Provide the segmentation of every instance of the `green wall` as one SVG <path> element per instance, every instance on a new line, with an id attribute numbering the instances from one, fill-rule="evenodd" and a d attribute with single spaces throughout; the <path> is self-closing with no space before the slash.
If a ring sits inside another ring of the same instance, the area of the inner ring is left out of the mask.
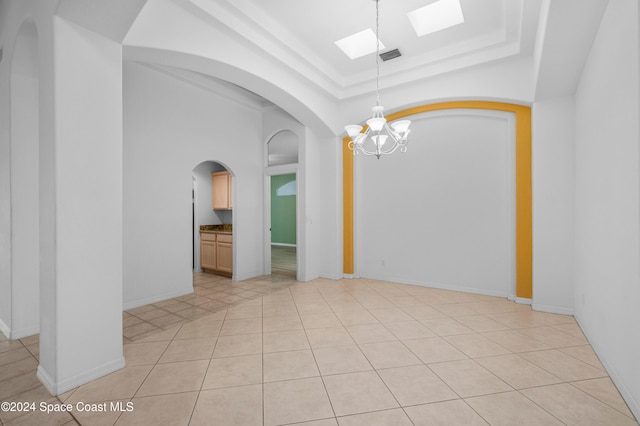
<path id="1" fill-rule="evenodd" d="M 271 176 L 271 243 L 277 243 L 296 244 L 296 199 L 295 190 L 296 174 Z M 284 194 L 291 194 L 293 191 L 293 195 L 281 195 Z"/>

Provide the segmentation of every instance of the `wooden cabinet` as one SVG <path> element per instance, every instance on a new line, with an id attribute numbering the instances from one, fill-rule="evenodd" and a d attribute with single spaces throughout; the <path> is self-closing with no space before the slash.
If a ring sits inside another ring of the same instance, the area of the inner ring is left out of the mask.
<path id="1" fill-rule="evenodd" d="M 233 272 L 233 262 L 232 235 L 219 233 L 210 233 L 200 232 L 200 262 L 202 269 L 206 272 L 214 273 L 231 277 Z"/>
<path id="2" fill-rule="evenodd" d="M 232 177 L 230 173 L 226 171 L 222 172 L 216 172 L 212 173 L 212 190 L 213 210 L 228 210 L 232 209 Z"/>
<path id="3" fill-rule="evenodd" d="M 217 271 L 218 271 L 230 274 L 232 273 L 232 235 L 219 234 L 217 238 L 216 247 L 216 253 Z"/>
<path id="4" fill-rule="evenodd" d="M 200 249 L 201 267 L 205 270 L 213 270 L 217 269 L 216 240 L 216 234 L 201 233 Z"/>

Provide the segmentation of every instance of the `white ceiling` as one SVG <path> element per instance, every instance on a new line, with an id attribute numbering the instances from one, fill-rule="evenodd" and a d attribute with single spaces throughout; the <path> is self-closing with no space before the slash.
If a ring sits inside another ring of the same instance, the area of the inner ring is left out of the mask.
<path id="1" fill-rule="evenodd" d="M 254 43 L 264 43 L 264 49 L 273 50 L 274 45 L 296 58 L 288 63 L 293 66 L 298 63 L 310 66 L 321 76 L 316 82 L 322 86 L 322 78 L 330 83 L 324 87 L 342 99 L 371 91 L 371 81 L 375 79 L 375 53 L 351 61 L 336 45 L 335 41 L 368 28 L 375 29 L 375 0 L 325 0 L 319 1 L 283 0 L 191 0 L 200 10 L 223 23 L 235 22 L 229 26 Z M 460 0 L 465 22 L 450 28 L 418 38 L 406 17 L 408 12 L 432 3 L 437 0 L 380 0 L 380 38 L 387 48 L 382 51 L 398 48 L 403 56 L 381 64 L 381 81 L 388 87 L 485 63 L 533 53 L 538 27 L 541 0 Z"/>
<path id="2" fill-rule="evenodd" d="M 129 39 L 142 40 L 170 42 L 181 39 L 181 46 L 206 46 L 206 40 L 198 38 L 179 22 L 188 13 L 199 19 L 198 25 L 207 25 L 276 60 L 321 96 L 316 110 L 330 110 L 332 105 L 350 105 L 351 101 L 358 103 L 375 89 L 375 53 L 351 61 L 335 44 L 336 40 L 368 28 L 375 28 L 375 0 L 108 0 L 58 0 L 58 15 L 123 44 L 126 60 L 146 61 L 145 56 Z M 575 93 L 582 71 L 608 0 L 460 0 L 466 22 L 433 34 L 417 38 L 407 18 L 408 12 L 432 3 L 437 0 L 380 0 L 380 37 L 387 47 L 384 51 L 398 48 L 403 56 L 381 64 L 380 89 L 398 88 L 398 94 L 407 94 L 413 83 L 431 81 L 435 86 L 446 75 L 466 75 L 461 81 L 485 84 L 487 74 L 500 70 L 516 70 L 520 75 L 515 84 L 523 89 L 511 99 L 526 103 Z M 270 103 L 248 91 L 239 90 L 230 82 L 245 84 L 232 78 L 221 85 L 213 75 L 192 72 L 174 63 L 174 67 L 163 71 L 202 87 L 214 86 L 210 90 L 237 91 L 248 104 L 264 107 Z M 260 92 L 255 84 L 246 88 L 269 98 L 273 91 Z M 141 19 L 145 12 L 157 22 Z M 436 96 L 452 96 L 438 90 Z M 467 68 L 471 73 L 459 73 Z"/>

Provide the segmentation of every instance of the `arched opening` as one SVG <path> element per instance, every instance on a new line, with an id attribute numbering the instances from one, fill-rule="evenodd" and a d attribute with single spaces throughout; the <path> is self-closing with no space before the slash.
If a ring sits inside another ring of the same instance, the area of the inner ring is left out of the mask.
<path id="1" fill-rule="evenodd" d="M 298 136 L 293 132 L 289 130 L 284 130 L 274 135 L 267 143 L 267 148 L 268 156 L 267 160 L 268 166 L 275 166 L 298 163 Z"/>
<path id="2" fill-rule="evenodd" d="M 459 102 L 446 102 L 421 106 L 391 114 L 386 118 L 390 120 L 438 111 L 455 110 L 481 110 L 501 112 L 512 116 L 513 122 L 507 126 L 512 140 L 513 155 L 509 154 L 512 158 L 514 170 L 509 174 L 515 197 L 513 208 L 514 234 L 515 241 L 507 243 L 511 246 L 509 253 L 514 256 L 514 270 L 504 276 L 513 276 L 513 282 L 507 296 L 521 303 L 531 303 L 532 286 L 531 277 L 532 263 L 531 254 L 531 111 L 529 107 L 508 103 L 477 101 L 463 101 Z M 354 274 L 354 231 L 354 180 L 354 159 L 347 146 L 347 138 L 343 142 L 344 204 L 344 275 Z M 491 289 L 482 288 L 472 290 L 483 294 L 491 294 Z M 378 257 L 378 269 L 385 268 L 385 259 Z M 498 295 L 502 295 L 506 291 L 494 292 Z M 476 229 L 485 229 L 481 225 Z"/>
<path id="3" fill-rule="evenodd" d="M 279 275 L 291 278 L 297 278 L 298 272 L 298 195 L 298 162 L 299 138 L 297 134 L 290 130 L 281 130 L 273 135 L 267 142 L 267 194 L 266 201 L 267 205 L 265 210 L 267 227 L 269 231 L 265 246 L 265 258 L 267 265 L 267 271 L 273 275 Z"/>
<path id="4" fill-rule="evenodd" d="M 47 257 L 43 252 L 41 220 L 42 200 L 43 195 L 40 189 L 41 154 L 39 124 L 39 77 L 38 54 L 38 33 L 34 22 L 28 20 L 23 23 L 17 35 L 11 63 L 10 89 L 11 93 L 11 125 L 8 176 L 10 184 L 10 278 L 7 284 L 10 286 L 9 315 L 2 315 L 9 318 L 10 338 L 19 338 L 38 333 L 40 329 L 40 291 L 41 261 Z M 3 305 L 3 312 L 7 312 Z"/>
<path id="5" fill-rule="evenodd" d="M 235 258 L 233 254 L 233 212 L 234 186 L 233 173 L 225 164 L 215 161 L 204 161 L 192 169 L 192 246 L 193 250 L 192 265 L 194 273 L 209 273 L 222 276 L 233 277 Z"/>

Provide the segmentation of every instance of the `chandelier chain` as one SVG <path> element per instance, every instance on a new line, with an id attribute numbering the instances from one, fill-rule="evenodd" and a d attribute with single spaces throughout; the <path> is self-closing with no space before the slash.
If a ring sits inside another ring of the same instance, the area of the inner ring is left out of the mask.
<path id="1" fill-rule="evenodd" d="M 380 75 L 379 64 L 380 42 L 379 33 L 379 0 L 376 0 L 376 105 L 378 106 L 380 105 L 379 88 L 379 79 Z"/>
<path id="2" fill-rule="evenodd" d="M 381 44 L 379 34 L 379 0 L 375 0 L 376 6 L 376 29 L 375 33 L 376 41 L 376 106 L 372 108 L 373 117 L 366 121 L 367 129 L 363 132 L 363 125 L 349 125 L 345 127 L 348 135 L 348 148 L 353 151 L 354 155 L 362 154 L 367 156 L 374 155 L 379 159 L 383 155 L 391 154 L 397 150 L 401 152 L 406 152 L 408 142 L 407 138 L 410 132 L 409 126 L 411 122 L 408 120 L 402 120 L 396 121 L 389 126 L 383 112 L 385 108 L 380 105 L 380 46 Z"/>

